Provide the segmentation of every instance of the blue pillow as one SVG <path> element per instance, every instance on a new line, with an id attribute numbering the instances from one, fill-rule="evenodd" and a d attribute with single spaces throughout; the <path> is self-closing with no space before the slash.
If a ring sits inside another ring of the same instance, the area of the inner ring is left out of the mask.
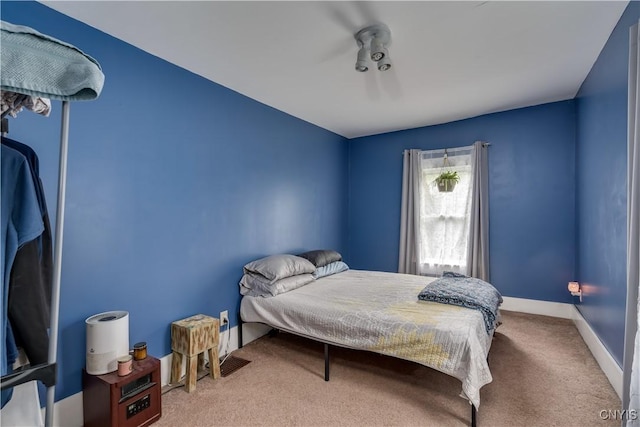
<path id="1" fill-rule="evenodd" d="M 336 261 L 323 266 L 317 268 L 313 274 L 313 277 L 317 279 L 323 277 L 345 271 L 349 269 L 348 265 L 342 261 Z"/>

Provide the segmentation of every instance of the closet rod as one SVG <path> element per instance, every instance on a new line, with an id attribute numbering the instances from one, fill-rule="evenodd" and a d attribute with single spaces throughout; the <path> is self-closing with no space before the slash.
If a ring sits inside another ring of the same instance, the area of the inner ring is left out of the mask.
<path id="1" fill-rule="evenodd" d="M 63 234 L 65 207 L 67 166 L 68 146 L 70 103 L 69 101 L 63 101 L 62 106 L 62 117 L 60 141 L 58 185 L 56 224 L 54 242 L 54 261 L 52 291 L 50 322 L 50 327 L 48 361 L 49 364 L 56 364 L 57 355 L 58 325 L 60 298 L 61 277 Z M 53 426 L 55 398 L 55 385 L 47 387 L 47 399 L 45 419 L 45 427 Z"/>

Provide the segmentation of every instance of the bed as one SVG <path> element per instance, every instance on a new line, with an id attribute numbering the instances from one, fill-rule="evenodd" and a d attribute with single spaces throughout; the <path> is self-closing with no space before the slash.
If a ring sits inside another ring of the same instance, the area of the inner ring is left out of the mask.
<path id="1" fill-rule="evenodd" d="M 301 275 L 313 274 L 327 266 L 315 267 L 314 273 L 299 273 L 293 276 L 298 278 L 297 284 L 265 294 L 264 289 L 253 293 L 241 280 L 240 321 L 263 323 L 273 328 L 302 336 L 325 343 L 325 379 L 328 380 L 328 345 L 370 351 L 419 363 L 457 378 L 462 382 L 462 396 L 472 402 L 472 424 L 475 424 L 475 410 L 480 404 L 480 388 L 492 381 L 487 359 L 494 331 L 499 323 L 499 311 L 492 322 L 487 323 L 482 311 L 461 306 L 418 300 L 418 294 L 437 279 L 405 274 L 348 269 L 344 263 L 341 268 L 326 275 L 318 275 L 302 285 Z M 245 276 L 256 273 L 247 270 L 245 265 Z M 283 281 L 281 277 L 270 281 L 277 283 Z"/>

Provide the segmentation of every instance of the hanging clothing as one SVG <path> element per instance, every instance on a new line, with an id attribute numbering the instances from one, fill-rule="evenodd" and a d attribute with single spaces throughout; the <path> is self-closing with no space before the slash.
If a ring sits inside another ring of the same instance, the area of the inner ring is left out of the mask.
<path id="1" fill-rule="evenodd" d="M 33 183 L 36 193 L 38 203 L 42 217 L 44 228 L 42 235 L 38 239 L 42 287 L 46 293 L 47 305 L 47 319 L 50 308 L 51 291 L 53 280 L 53 254 L 52 235 L 50 223 L 45 196 L 44 187 L 39 174 L 39 160 L 37 155 L 33 149 L 27 145 L 5 137 L 1 137 L 1 143 L 19 152 L 24 155 L 29 165 Z"/>
<path id="2" fill-rule="evenodd" d="M 9 284 L 8 307 L 8 317 L 17 347 L 23 349 L 32 366 L 45 363 L 48 359 L 48 346 L 49 342 L 48 329 L 50 309 L 50 288 L 45 290 L 42 279 L 38 240 L 37 238 L 26 243 L 19 248 L 13 263 Z"/>
<path id="3" fill-rule="evenodd" d="M 1 138 L 1 143 L 17 151 L 25 157 L 28 163 L 33 182 L 35 187 L 38 202 L 42 214 L 46 213 L 47 210 L 43 186 L 39 176 L 39 160 L 37 155 L 33 149 L 27 145 L 3 136 Z"/>
<path id="4" fill-rule="evenodd" d="M 51 232 L 43 186 L 39 176 L 39 160 L 34 150 L 29 146 L 8 138 L 2 137 L 2 144 L 16 150 L 25 156 L 28 163 L 44 226 L 44 232 L 36 239 L 26 243 L 18 249 L 12 266 L 9 284 L 8 315 L 16 345 L 24 350 L 31 365 L 46 363 L 48 359 L 48 332 L 53 272 L 53 262 Z"/>
<path id="5" fill-rule="evenodd" d="M 1 144 L 0 158 L 1 162 L 0 192 L 1 196 L 0 232 L 3 257 L 0 274 L 2 278 L 2 304 L 0 308 L 0 342 L 5 344 L 5 350 L 0 352 L 0 375 L 5 376 L 10 370 L 10 366 L 15 360 L 15 355 L 7 353 L 15 346 L 8 319 L 8 305 L 9 281 L 14 260 L 19 248 L 26 243 L 35 239 L 45 230 L 29 166 L 25 157 L 17 151 Z M 9 400 L 11 390 L 5 390 L 2 394 L 1 407 Z"/>

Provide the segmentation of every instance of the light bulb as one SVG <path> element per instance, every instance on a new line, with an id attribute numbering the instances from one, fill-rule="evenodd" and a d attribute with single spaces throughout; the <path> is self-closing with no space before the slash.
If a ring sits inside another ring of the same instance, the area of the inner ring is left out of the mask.
<path id="1" fill-rule="evenodd" d="M 368 56 L 368 52 L 365 46 L 362 46 L 358 52 L 357 59 L 355 67 L 356 71 L 363 72 L 369 71 L 368 70 L 367 60 Z"/>
<path id="2" fill-rule="evenodd" d="M 374 37 L 371 42 L 371 59 L 376 62 L 381 60 L 388 55 L 388 52 L 384 45 L 379 37 Z"/>

